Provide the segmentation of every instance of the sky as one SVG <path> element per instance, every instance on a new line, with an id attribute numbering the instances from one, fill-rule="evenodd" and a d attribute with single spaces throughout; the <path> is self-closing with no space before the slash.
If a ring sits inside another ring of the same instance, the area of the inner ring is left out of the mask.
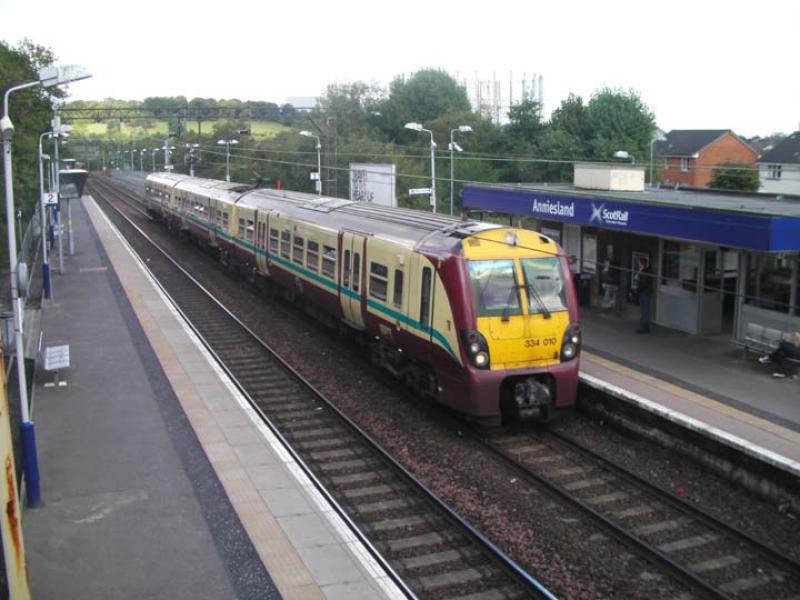
<path id="1" fill-rule="evenodd" d="M 390 3 L 351 0 L 290 2 L 143 0 L 125 3 L 95 0 L 0 0 L 0 39 L 13 45 L 25 37 L 54 50 L 59 63 L 84 65 L 94 77 L 69 86 L 70 99 L 97 100 L 110 97 L 134 101 L 150 96 L 210 97 L 285 102 L 288 97 L 322 95 L 329 84 L 361 80 L 385 86 L 397 75 L 433 66 L 470 79 L 499 79 L 505 97 L 511 72 L 516 82 L 535 73 L 543 76 L 546 116 L 571 92 L 587 98 L 604 86 L 636 91 L 654 114 L 660 129 L 731 129 L 745 137 L 800 130 L 800 78 L 796 72 L 800 50 L 800 4 L 797 0 L 752 2 L 704 0 L 663 2 L 631 1 L 568 1 L 435 2 L 418 0 Z"/>

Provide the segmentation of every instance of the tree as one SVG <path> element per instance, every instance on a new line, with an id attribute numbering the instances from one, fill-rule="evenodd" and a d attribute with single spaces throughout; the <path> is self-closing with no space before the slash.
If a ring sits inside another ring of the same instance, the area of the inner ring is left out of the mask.
<path id="1" fill-rule="evenodd" d="M 723 190 L 732 190 L 748 192 L 757 192 L 760 186 L 758 169 L 751 164 L 729 161 L 718 165 L 714 168 L 712 177 L 708 187 Z"/>
<path id="2" fill-rule="evenodd" d="M 63 96 L 58 88 L 47 88 L 36 87 L 15 92 L 11 97 L 9 115 L 15 127 L 12 148 L 15 206 L 22 210 L 26 221 L 32 212 L 38 198 L 38 138 L 41 133 L 50 129 L 51 108 L 50 99 Z M 51 51 L 26 39 L 14 49 L 0 40 L 0 95 L 4 94 L 8 88 L 19 84 L 38 80 L 38 69 L 55 61 Z M 5 219 L 0 221 L 0 231 L 5 239 Z M 1 193 L 5 193 L 3 180 L 2 185 Z M 4 244 L 0 244 L 0 248 L 5 252 Z"/>
<path id="3" fill-rule="evenodd" d="M 425 69 L 416 72 L 410 78 L 398 77 L 391 82 L 388 98 L 380 104 L 379 110 L 383 116 L 383 128 L 389 139 L 396 141 L 400 139 L 411 139 L 404 133 L 404 125 L 408 122 L 418 122 L 423 123 L 434 120 L 448 113 L 470 111 L 470 105 L 465 89 L 444 71 L 436 69 Z"/>
<path id="4" fill-rule="evenodd" d="M 634 91 L 625 92 L 605 87 L 593 96 L 586 107 L 585 133 L 581 136 L 585 141 L 591 157 L 601 159 L 610 159 L 616 151 L 623 150 L 642 162 L 649 154 L 649 144 L 655 130 L 655 118 L 648 108 Z"/>

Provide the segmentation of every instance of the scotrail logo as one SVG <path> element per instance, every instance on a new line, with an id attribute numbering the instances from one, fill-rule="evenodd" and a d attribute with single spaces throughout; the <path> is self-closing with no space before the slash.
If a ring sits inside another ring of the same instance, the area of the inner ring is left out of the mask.
<path id="1" fill-rule="evenodd" d="M 629 212 L 621 209 L 609 210 L 605 209 L 605 204 L 600 204 L 599 206 L 592 202 L 590 223 L 595 222 L 602 224 L 624 227 L 628 225 Z"/>

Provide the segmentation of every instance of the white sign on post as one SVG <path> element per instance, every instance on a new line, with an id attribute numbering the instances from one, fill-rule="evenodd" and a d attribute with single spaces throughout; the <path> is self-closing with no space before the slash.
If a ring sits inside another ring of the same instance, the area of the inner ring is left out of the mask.
<path id="1" fill-rule="evenodd" d="M 412 188 L 410 189 L 409 190 L 409 195 L 429 195 L 433 192 L 431 188 Z"/>
<path id="2" fill-rule="evenodd" d="M 63 345 L 59 346 L 50 346 L 45 349 L 45 371 L 57 371 L 65 368 L 69 368 L 70 364 L 70 356 L 69 345 Z"/>
<path id="3" fill-rule="evenodd" d="M 45 206 L 54 206 L 58 203 L 56 198 L 56 194 L 51 192 L 46 192 L 42 194 L 42 201 Z"/>

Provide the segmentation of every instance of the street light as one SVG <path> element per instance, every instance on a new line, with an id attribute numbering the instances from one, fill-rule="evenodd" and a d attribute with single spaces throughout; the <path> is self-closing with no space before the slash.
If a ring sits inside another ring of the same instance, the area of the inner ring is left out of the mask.
<path id="1" fill-rule="evenodd" d="M 462 153 L 462 149 L 454 140 L 454 132 L 472 132 L 473 130 L 471 126 L 467 125 L 460 125 L 460 126 L 450 131 L 450 141 L 449 145 L 450 155 L 450 214 L 452 217 L 454 210 L 454 150 Z"/>
<path id="2" fill-rule="evenodd" d="M 45 158 L 52 161 L 51 157 L 43 153 L 43 140 L 45 137 L 52 138 L 56 138 L 60 135 L 65 136 L 69 134 L 72 126 L 66 125 L 61 125 L 53 131 L 48 131 L 43 133 L 39 136 L 38 153 L 40 200 L 41 235 L 43 263 L 42 267 L 43 275 L 43 286 L 45 298 L 51 298 L 52 294 L 50 270 L 47 248 L 47 206 L 45 202 L 44 185 L 44 176 L 43 163 Z"/>
<path id="3" fill-rule="evenodd" d="M 614 152 L 613 156 L 616 158 L 626 160 L 630 158 L 632 166 L 635 162 L 634 156 L 628 152 L 624 150 L 619 150 Z"/>
<path id="4" fill-rule="evenodd" d="M 29 506 L 40 505 L 41 499 L 35 441 L 34 427 L 30 419 L 25 371 L 22 308 L 19 292 L 20 276 L 26 268 L 20 268 L 17 256 L 13 188 L 12 161 L 12 143 L 14 127 L 9 115 L 9 97 L 12 92 L 38 86 L 48 87 L 87 78 L 91 75 L 83 69 L 75 65 L 58 67 L 51 65 L 39 70 L 39 80 L 10 87 L 4 94 L 3 103 L 3 115 L 0 119 L 0 132 L 2 132 L 7 229 L 11 285 L 11 295 L 15 325 L 15 347 L 21 411 L 21 436 L 25 477 L 27 485 Z M 10 595 L 14 597 L 17 590 L 12 590 Z"/>
<path id="5" fill-rule="evenodd" d="M 140 152 L 140 171 L 143 172 L 143 157 L 145 152 L 147 152 L 147 149 L 141 149 Z"/>
<path id="6" fill-rule="evenodd" d="M 238 144 L 238 141 L 234 139 L 227 140 L 218 140 L 217 145 L 226 145 L 226 181 L 230 183 L 230 171 L 229 167 L 230 157 L 230 145 L 234 145 Z"/>
<path id="7" fill-rule="evenodd" d="M 649 181 L 651 186 L 653 186 L 654 178 L 654 143 L 657 141 L 666 141 L 667 138 L 657 130 L 650 142 L 650 177 Z"/>
<path id="8" fill-rule="evenodd" d="M 158 148 L 154 148 L 152 151 L 151 155 L 152 161 L 152 172 L 155 172 L 156 168 L 156 163 L 155 165 L 156 160 L 156 156 Z"/>
<path id="9" fill-rule="evenodd" d="M 184 146 L 187 152 L 187 156 L 189 164 L 190 173 L 189 173 L 191 177 L 194 177 L 195 150 L 200 147 L 198 143 L 192 144 L 186 143 Z"/>
<path id="10" fill-rule="evenodd" d="M 321 144 L 320 137 L 315 135 L 312 132 L 305 130 L 299 132 L 299 135 L 306 137 L 313 138 L 316 140 L 317 162 L 318 169 L 317 172 L 317 181 L 316 185 L 317 187 L 318 195 L 322 194 L 321 166 Z M 330 192 L 330 185 L 329 187 L 329 194 Z"/>
<path id="11" fill-rule="evenodd" d="M 426 132 L 430 134 L 431 172 L 431 187 L 430 202 L 434 215 L 437 211 L 436 200 L 436 189 L 435 166 L 435 151 L 436 145 L 432 131 L 424 128 L 420 123 L 412 122 L 404 124 L 404 128 L 420 132 Z"/>

